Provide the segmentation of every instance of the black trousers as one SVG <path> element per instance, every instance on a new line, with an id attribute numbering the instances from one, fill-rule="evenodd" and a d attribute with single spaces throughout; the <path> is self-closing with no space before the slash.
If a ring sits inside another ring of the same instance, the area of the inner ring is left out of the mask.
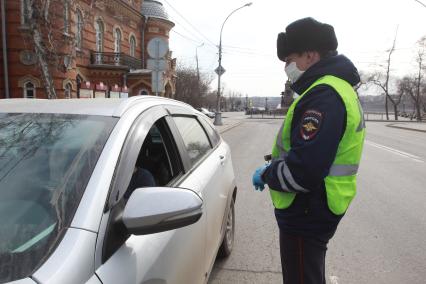
<path id="1" fill-rule="evenodd" d="M 329 240 L 323 240 L 292 235 L 290 235 L 280 231 L 280 249 L 283 278 L 283 284 L 326 284 L 325 275 L 325 259 L 328 241 Z"/>

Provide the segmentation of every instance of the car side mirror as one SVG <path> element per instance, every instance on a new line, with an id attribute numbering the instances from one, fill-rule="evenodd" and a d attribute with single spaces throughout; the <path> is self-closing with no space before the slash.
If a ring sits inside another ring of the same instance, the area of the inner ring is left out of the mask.
<path id="1" fill-rule="evenodd" d="M 150 187 L 148 188 L 138 188 L 132 193 L 123 211 L 122 220 L 127 229 L 130 234 L 139 235 L 143 235 L 157 233 L 179 228 L 187 226 L 196 222 L 201 218 L 203 201 L 196 193 L 188 189 L 178 188 L 156 187 Z"/>

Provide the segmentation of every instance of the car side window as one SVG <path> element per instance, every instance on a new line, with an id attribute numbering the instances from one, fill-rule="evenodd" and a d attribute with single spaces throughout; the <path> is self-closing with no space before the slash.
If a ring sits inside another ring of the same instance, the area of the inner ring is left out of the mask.
<path id="1" fill-rule="evenodd" d="M 123 211 L 128 200 L 135 189 L 146 187 L 154 187 L 169 186 L 183 174 L 183 168 L 182 161 L 172 134 L 165 119 L 161 118 L 150 128 L 139 151 L 128 186 L 123 196 L 112 209 L 109 223 L 103 248 L 103 263 L 125 242 L 130 235 L 121 222 L 115 222 Z"/>
<path id="2" fill-rule="evenodd" d="M 133 191 L 137 188 L 145 187 L 166 186 L 176 177 L 183 173 L 179 155 L 171 134 L 164 120 L 160 118 L 150 129 L 143 143 L 136 162 L 131 180 L 127 191 L 125 195 L 128 198 Z"/>
<path id="3" fill-rule="evenodd" d="M 220 136 L 216 130 L 207 120 L 203 118 L 199 118 L 199 120 L 203 126 L 210 139 L 212 146 L 214 147 L 218 144 L 219 144 L 221 138 L 220 137 Z"/>
<path id="4" fill-rule="evenodd" d="M 208 153 L 212 148 L 212 147 L 206 133 L 196 118 L 187 116 L 174 116 L 173 118 L 178 129 L 182 137 L 184 144 L 189 156 L 192 165 L 194 165 Z"/>

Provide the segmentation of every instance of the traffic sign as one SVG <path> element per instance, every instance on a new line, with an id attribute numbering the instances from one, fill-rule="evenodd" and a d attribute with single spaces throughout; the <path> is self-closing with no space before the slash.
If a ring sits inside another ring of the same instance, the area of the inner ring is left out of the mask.
<path id="1" fill-rule="evenodd" d="M 148 59 L 147 62 L 147 69 L 157 71 L 165 71 L 167 68 L 167 63 L 165 59 Z"/>
<path id="2" fill-rule="evenodd" d="M 224 74 L 226 70 L 222 67 L 224 66 L 219 65 L 215 70 L 216 74 L 219 76 L 220 76 Z"/>
<path id="3" fill-rule="evenodd" d="M 153 58 L 158 59 L 162 58 L 167 54 L 169 47 L 168 48 L 168 43 L 163 39 L 159 37 L 156 37 L 151 39 L 148 43 L 147 47 L 147 51 L 150 57 Z"/>

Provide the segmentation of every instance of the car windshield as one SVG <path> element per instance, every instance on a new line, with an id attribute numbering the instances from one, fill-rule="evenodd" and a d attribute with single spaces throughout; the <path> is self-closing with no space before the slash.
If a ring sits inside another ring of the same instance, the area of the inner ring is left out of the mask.
<path id="1" fill-rule="evenodd" d="M 55 114 L 8 114 L 0 113 L 0 283 L 27 277 L 42 264 L 62 236 L 65 230 L 70 224 L 83 193 L 102 150 L 117 120 L 111 117 Z"/>

